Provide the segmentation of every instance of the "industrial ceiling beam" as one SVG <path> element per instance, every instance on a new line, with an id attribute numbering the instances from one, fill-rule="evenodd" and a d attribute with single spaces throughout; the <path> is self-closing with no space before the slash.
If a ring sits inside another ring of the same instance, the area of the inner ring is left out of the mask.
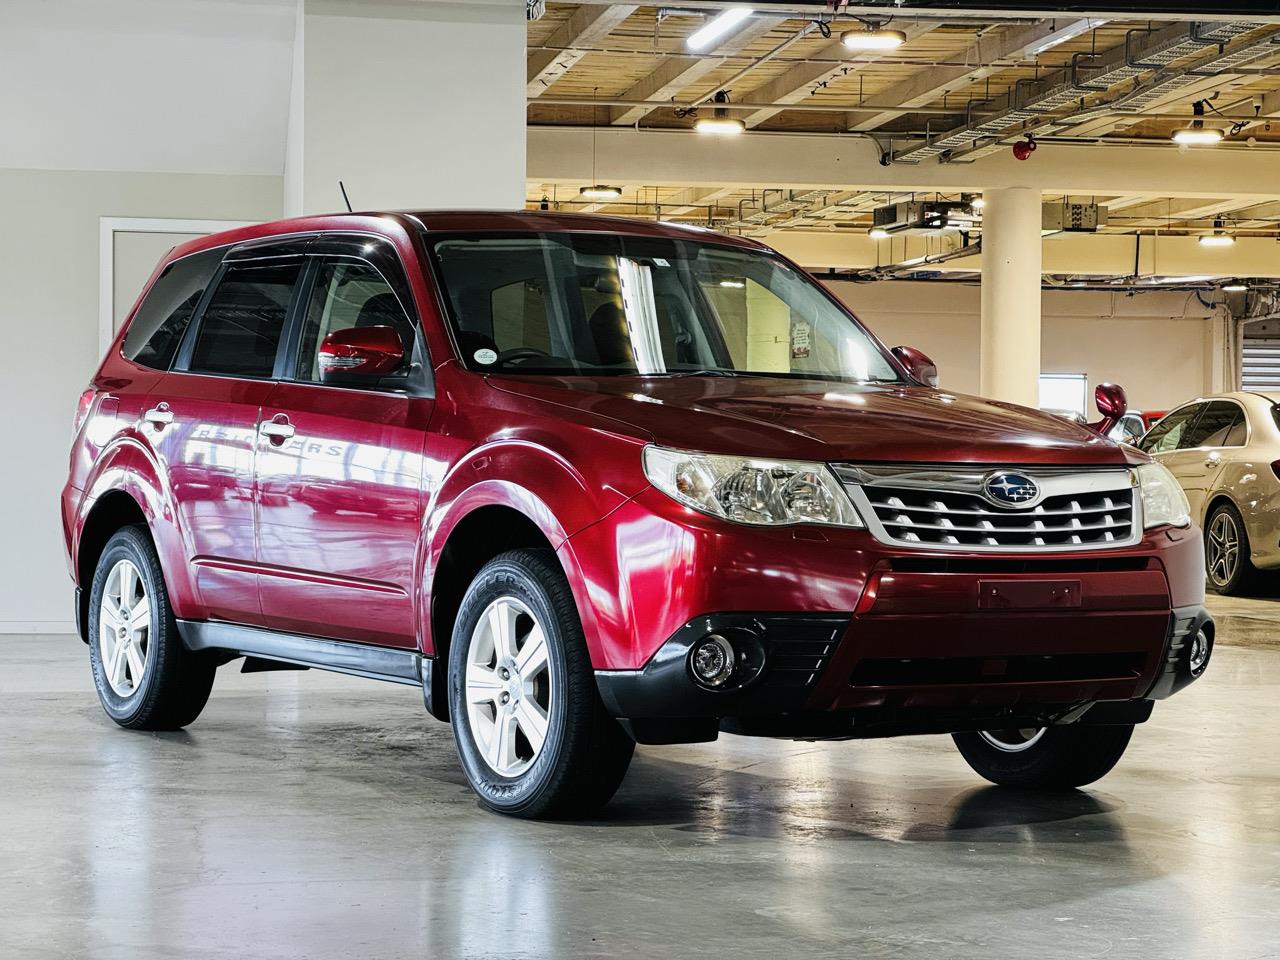
<path id="1" fill-rule="evenodd" d="M 648 101 L 673 101 L 681 93 L 721 66 L 723 57 L 738 54 L 780 25 L 777 19 L 761 17 L 749 19 L 743 27 L 715 49 L 701 56 L 680 55 L 667 58 L 659 63 L 651 73 L 633 85 L 622 95 L 622 99 Z M 610 108 L 610 124 L 624 126 L 637 123 L 660 105 L 648 106 Z"/>
<path id="2" fill-rule="evenodd" d="M 1035 187 L 1049 194 L 1106 195 L 1145 194 L 1166 197 L 1205 198 L 1206 188 L 1226 197 L 1263 200 L 1280 198 L 1280 164 L 1274 149 L 1225 146 L 1182 150 L 1167 142 L 1119 147 L 1047 143 L 1026 162 L 1017 161 L 1008 150 L 966 164 L 882 165 L 880 148 L 865 136 L 753 132 L 729 142 L 684 131 L 608 128 L 597 130 L 597 177 L 602 182 L 629 185 L 754 188 L 782 184 L 796 190 L 830 189 L 834 190 L 979 192 L 994 185 Z M 527 177 L 533 181 L 581 185 L 592 182 L 592 129 L 583 127 L 530 125 L 527 132 Z"/>
<path id="3" fill-rule="evenodd" d="M 1046 274 L 1085 275 L 1117 277 L 1134 276 L 1136 262 L 1138 277 L 1280 277 L 1280 257 L 1275 257 L 1275 239 L 1246 236 L 1227 248 L 1209 248 L 1199 244 L 1195 237 L 1074 234 L 1044 238 L 1041 270 Z M 946 252 L 959 244 L 959 239 L 905 237 L 876 241 L 857 231 L 775 231 L 763 237 L 763 241 L 809 269 L 857 270 L 893 264 Z M 931 272 L 975 272 L 981 270 L 981 253 L 928 266 Z"/>
<path id="4" fill-rule="evenodd" d="M 875 95 L 878 102 L 899 105 L 903 108 L 866 113 L 859 111 L 849 112 L 847 129 L 866 131 L 873 130 L 901 116 L 913 112 L 908 108 L 924 106 L 948 92 L 983 78 L 990 72 L 992 64 L 1036 54 L 1047 48 L 1083 33 L 1102 21 L 1074 18 L 1065 18 L 1008 27 L 990 38 L 981 37 L 974 42 L 972 66 L 943 66 L 926 69 Z"/>
<path id="5" fill-rule="evenodd" d="M 1280 23 L 1280 12 L 1257 13 L 1246 9 L 1239 2 L 1223 4 L 1207 9 L 1202 5 L 1184 10 L 1171 9 L 1167 2 L 1157 8 L 1154 4 L 1124 4 L 1100 2 L 1095 6 L 1072 11 L 1073 15 L 1094 19 L 1115 17 L 1128 13 L 1131 19 L 1166 21 L 1227 21 L 1244 19 L 1267 22 Z M 1049 4 L 1002 7 L 967 6 L 951 5 L 944 7 L 930 4 L 906 2 L 892 7 L 894 16 L 984 21 L 1021 20 L 1038 20 L 1055 12 Z M 761 9 L 773 14 L 789 13 L 798 16 L 813 16 L 826 10 L 826 4 L 796 0 L 796 2 L 769 2 Z M 884 18 L 886 5 L 861 3 L 841 7 L 841 15 L 851 17 Z M 740 0 L 682 0 L 678 5 L 681 9 L 714 11 L 740 5 Z M 580 0 L 593 5 L 607 5 L 613 0 Z"/>
<path id="6" fill-rule="evenodd" d="M 838 39 L 818 50 L 817 58 L 828 62 L 808 62 L 795 65 L 779 76 L 752 90 L 740 98 L 752 102 L 774 104 L 778 106 L 757 110 L 742 118 L 748 127 L 754 127 L 785 109 L 785 105 L 799 103 L 827 83 L 895 52 L 886 50 L 882 53 L 859 51 L 857 64 L 838 62 L 848 52 Z M 907 44 L 937 28 L 941 24 L 928 22 L 914 22 L 901 27 L 907 38 Z"/>
<path id="7" fill-rule="evenodd" d="M 527 66 L 527 96 L 533 98 L 540 95 L 585 56 L 587 49 L 599 43 L 634 12 L 637 6 L 629 4 L 613 4 L 606 6 L 581 5 L 546 39 L 545 46 L 563 49 L 535 50 L 529 54 Z"/>

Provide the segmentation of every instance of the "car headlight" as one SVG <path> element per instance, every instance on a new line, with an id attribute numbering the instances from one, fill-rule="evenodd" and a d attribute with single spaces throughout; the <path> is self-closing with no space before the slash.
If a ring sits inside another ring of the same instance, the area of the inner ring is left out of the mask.
<path id="1" fill-rule="evenodd" d="M 689 452 L 649 446 L 644 449 L 644 471 L 651 484 L 680 503 L 707 514 L 742 523 L 766 525 L 813 523 L 860 527 L 864 525 L 842 487 L 825 463 L 751 458 Z"/>
<path id="2" fill-rule="evenodd" d="M 1148 529 L 1163 525 L 1186 526 L 1191 523 L 1189 503 L 1182 489 L 1172 474 L 1160 463 L 1152 462 L 1137 466 L 1136 471 L 1142 499 L 1144 527 Z"/>

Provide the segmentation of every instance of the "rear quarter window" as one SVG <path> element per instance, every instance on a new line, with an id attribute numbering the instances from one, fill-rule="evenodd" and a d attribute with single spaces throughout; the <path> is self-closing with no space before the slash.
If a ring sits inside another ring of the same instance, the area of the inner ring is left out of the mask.
<path id="1" fill-rule="evenodd" d="M 146 367 L 165 370 L 169 368 L 201 297 L 222 260 L 226 248 L 217 248 L 180 259 L 169 265 L 155 282 L 136 312 L 126 334 L 122 351 L 127 359 Z"/>

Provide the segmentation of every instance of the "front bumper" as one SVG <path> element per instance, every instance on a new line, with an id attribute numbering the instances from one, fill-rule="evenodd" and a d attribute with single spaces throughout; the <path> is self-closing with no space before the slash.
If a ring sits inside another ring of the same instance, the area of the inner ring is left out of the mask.
<path id="1" fill-rule="evenodd" d="M 637 740 L 648 744 L 713 740 L 720 731 L 809 739 L 872 737 L 1071 722 L 1134 723 L 1146 721 L 1154 701 L 1175 694 L 1202 675 L 1212 651 L 1214 625 L 1204 606 L 1196 605 L 1137 616 L 1097 617 L 1072 622 L 1061 613 L 1044 617 L 989 618 L 922 635 L 894 615 L 899 656 L 884 657 L 883 637 L 867 642 L 861 634 L 870 617 L 763 613 L 724 613 L 695 618 L 674 634 L 642 669 L 595 673 L 605 708 L 623 720 Z M 689 662 L 696 642 L 712 633 L 732 638 L 736 648 L 751 644 L 760 650 L 742 658 L 748 677 L 726 689 L 711 690 L 696 682 Z M 922 642 L 934 655 L 920 656 Z"/>

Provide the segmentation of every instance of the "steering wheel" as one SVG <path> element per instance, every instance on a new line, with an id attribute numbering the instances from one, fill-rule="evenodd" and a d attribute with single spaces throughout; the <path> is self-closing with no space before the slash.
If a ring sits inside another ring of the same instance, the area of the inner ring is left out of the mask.
<path id="1" fill-rule="evenodd" d="M 500 352 L 497 359 L 497 363 L 517 363 L 523 360 L 541 358 L 550 358 L 551 354 L 538 348 L 526 347 L 517 347 Z"/>

